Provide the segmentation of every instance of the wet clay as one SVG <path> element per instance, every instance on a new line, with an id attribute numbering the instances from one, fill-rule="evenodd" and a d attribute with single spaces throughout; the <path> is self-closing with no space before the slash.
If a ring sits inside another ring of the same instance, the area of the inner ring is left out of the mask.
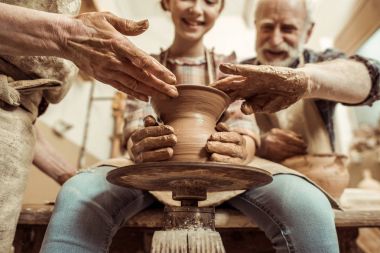
<path id="1" fill-rule="evenodd" d="M 344 190 L 348 185 L 349 181 L 349 175 L 348 170 L 346 166 L 347 157 L 342 155 L 330 154 L 315 154 L 313 155 L 297 156 L 287 159 L 282 162 L 283 165 L 293 169 L 303 174 L 312 180 L 323 189 L 336 199 L 339 199 L 342 194 Z"/>
<path id="2" fill-rule="evenodd" d="M 174 147 L 174 155 L 170 161 L 197 161 L 195 162 L 207 161 L 208 154 L 205 148 L 208 139 L 212 133 L 216 132 L 215 127 L 217 122 L 230 103 L 230 98 L 223 92 L 212 87 L 193 85 L 178 85 L 177 88 L 180 95 L 176 98 L 152 98 L 152 105 L 159 118 L 164 124 L 172 126 L 177 137 L 177 143 Z"/>

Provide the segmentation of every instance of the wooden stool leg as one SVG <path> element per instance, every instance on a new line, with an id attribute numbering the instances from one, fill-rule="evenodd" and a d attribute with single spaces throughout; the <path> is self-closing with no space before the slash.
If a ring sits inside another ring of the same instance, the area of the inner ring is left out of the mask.
<path id="1" fill-rule="evenodd" d="M 359 231 L 358 228 L 338 228 L 337 232 L 338 232 L 339 245 L 341 253 L 365 253 L 358 247 L 357 243 L 357 239 L 359 235 Z"/>
<path id="2" fill-rule="evenodd" d="M 24 226 L 18 226 L 17 228 L 15 237 L 14 242 L 14 253 L 39 253 L 46 230 L 46 226 L 42 226 L 34 225 L 36 226 L 28 225 Z"/>

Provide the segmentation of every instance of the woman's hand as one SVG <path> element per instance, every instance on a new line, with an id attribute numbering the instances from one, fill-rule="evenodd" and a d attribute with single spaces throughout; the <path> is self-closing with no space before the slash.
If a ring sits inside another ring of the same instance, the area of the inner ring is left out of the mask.
<path id="1" fill-rule="evenodd" d="M 137 36 L 147 30 L 149 25 L 147 20 L 136 22 L 118 17 L 108 12 L 94 12 L 84 13 L 77 16 L 71 16 L 40 11 L 2 3 L 0 3 L 0 54 L 14 56 L 54 56 L 71 60 L 83 71 L 100 81 L 141 100 L 147 101 L 149 96 L 164 96 L 177 97 L 178 93 L 175 87 L 176 79 L 174 75 L 151 56 L 137 47 L 129 40 L 127 36 Z"/>
<path id="2" fill-rule="evenodd" d="M 82 70 L 102 82 L 109 84 L 117 89 L 133 96 L 141 100 L 147 101 L 149 96 L 159 96 L 165 95 L 173 97 L 178 95 L 176 88 L 172 85 L 176 83 L 176 77 L 155 59 L 134 45 L 127 37 L 139 35 L 147 30 L 149 25 L 147 20 L 136 22 L 118 17 L 110 13 L 104 12 L 95 12 L 93 13 L 86 13 L 79 15 L 75 18 L 75 25 L 68 35 L 64 34 L 62 37 L 63 45 L 63 51 L 66 57 L 71 60 Z"/>
<path id="3" fill-rule="evenodd" d="M 172 127 L 168 125 L 159 125 L 153 116 L 148 116 L 144 118 L 144 128 L 136 130 L 131 136 L 129 143 L 128 141 L 129 152 L 132 156 L 132 158 L 136 163 L 149 162 L 154 162 L 168 160 L 173 156 L 173 148 L 177 142 L 177 138 Z"/>

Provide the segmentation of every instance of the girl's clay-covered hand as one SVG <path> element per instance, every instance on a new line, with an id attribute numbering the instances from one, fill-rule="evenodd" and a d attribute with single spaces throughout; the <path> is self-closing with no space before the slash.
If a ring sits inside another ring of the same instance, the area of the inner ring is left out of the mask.
<path id="1" fill-rule="evenodd" d="M 307 145 L 304 141 L 302 137 L 293 131 L 275 128 L 272 129 L 261 137 L 261 143 L 260 147 L 257 152 L 257 156 L 268 159 L 272 161 L 279 162 L 293 156 L 306 154 L 307 150 Z"/>
<path id="2" fill-rule="evenodd" d="M 138 48 L 128 40 L 127 36 L 135 36 L 140 34 L 147 30 L 149 24 L 147 20 L 136 22 L 120 18 L 110 13 L 101 13 L 96 12 L 81 14 L 76 17 L 77 24 L 71 32 L 70 36 L 63 36 L 63 50 L 67 58 L 73 61 L 80 69 L 94 77 L 100 81 L 111 85 L 115 88 L 142 100 L 147 101 L 149 96 L 159 96 L 164 94 L 173 97 L 178 95 L 176 88 L 172 85 L 176 83 L 176 77 L 168 70 L 152 57 L 147 54 Z"/>
<path id="3" fill-rule="evenodd" d="M 162 161 L 170 159 L 173 155 L 173 148 L 177 142 L 177 138 L 172 127 L 168 125 L 159 125 L 153 116 L 150 115 L 144 118 L 144 128 L 136 130 L 130 137 L 133 143 L 131 148 L 131 152 L 135 162 L 137 163 L 148 162 Z"/>
<path id="4" fill-rule="evenodd" d="M 243 164 L 246 162 L 248 155 L 245 138 L 240 134 L 236 132 L 230 132 L 227 126 L 223 123 L 219 123 L 216 128 L 217 132 L 211 135 L 206 145 L 206 150 L 211 154 L 210 159 L 211 161 L 228 163 L 239 164 Z"/>
<path id="5" fill-rule="evenodd" d="M 224 73 L 233 75 L 220 80 L 214 83 L 213 86 L 226 92 L 234 99 L 245 99 L 241 107 L 242 113 L 249 114 L 259 112 L 265 112 L 272 113 L 286 108 L 301 99 L 309 90 L 308 76 L 301 70 L 282 67 L 276 67 L 265 65 L 255 66 L 257 65 L 222 64 L 219 69 Z"/>

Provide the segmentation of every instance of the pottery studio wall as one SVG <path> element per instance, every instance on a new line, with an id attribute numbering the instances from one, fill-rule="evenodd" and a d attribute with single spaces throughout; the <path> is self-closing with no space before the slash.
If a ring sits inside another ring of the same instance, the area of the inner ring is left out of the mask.
<path id="1" fill-rule="evenodd" d="M 226 0 L 226 6 L 215 26 L 206 37 L 205 43 L 209 47 L 215 47 L 216 51 L 222 53 L 228 53 L 235 51 L 239 59 L 244 59 L 255 55 L 254 50 L 255 33 L 253 25 L 253 16 L 254 0 Z M 137 20 L 148 18 L 150 22 L 150 28 L 141 36 L 130 38 L 134 43 L 144 50 L 151 53 L 158 53 L 161 47 L 165 48 L 171 43 L 173 28 L 171 24 L 169 14 L 162 11 L 157 0 L 92 0 L 99 11 L 110 11 L 121 17 Z M 48 110 L 39 120 L 49 128 L 61 131 L 61 137 L 79 148 L 82 144 L 85 128 L 85 118 L 91 86 L 91 82 L 78 79 L 73 81 L 73 85 L 66 98 L 59 105 L 51 105 Z M 115 92 L 113 88 L 95 82 L 94 95 L 99 98 L 94 102 L 90 112 L 91 114 L 87 131 L 87 141 L 86 145 L 87 153 L 95 159 L 105 159 L 109 157 L 111 146 L 110 138 L 112 134 L 113 122 L 111 104 L 111 99 Z M 357 2 L 356 0 L 337 0 L 333 1 L 323 0 L 314 0 L 316 26 L 313 35 L 306 47 L 319 50 L 334 46 L 334 42 L 336 37 L 350 18 L 353 7 Z M 351 128 L 346 123 L 348 117 L 342 116 L 338 122 L 337 126 L 343 129 L 340 133 L 346 136 L 350 135 Z M 348 114 L 343 107 L 338 115 L 344 115 Z M 49 198 L 54 199 L 57 190 L 53 190 Z M 71 157 L 72 162 L 76 163 L 77 157 Z M 68 152 L 61 150 L 62 154 L 67 156 Z M 33 182 L 31 182 L 28 191 L 33 188 Z M 65 130 L 66 125 L 72 126 Z M 32 196 L 39 194 L 33 192 Z M 32 177 L 35 182 L 36 177 Z M 347 145 L 339 145 L 345 147 Z"/>

